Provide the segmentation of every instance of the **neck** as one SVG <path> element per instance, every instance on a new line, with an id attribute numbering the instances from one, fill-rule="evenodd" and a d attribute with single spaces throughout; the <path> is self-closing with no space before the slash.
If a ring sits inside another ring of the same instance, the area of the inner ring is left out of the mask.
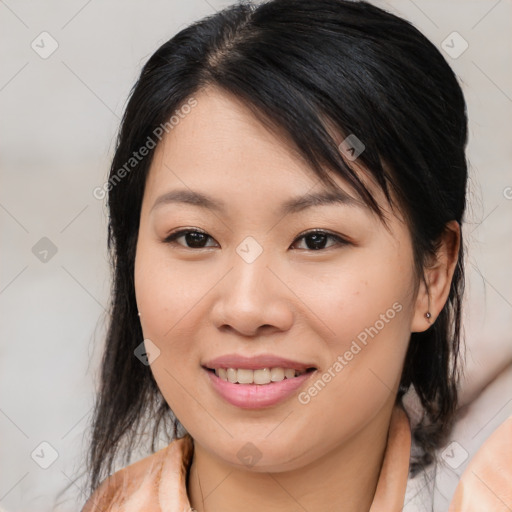
<path id="1" fill-rule="evenodd" d="M 300 510 L 321 510 L 325 512 L 354 512 L 369 511 L 374 497 L 386 447 L 391 411 L 391 406 L 381 409 L 375 418 L 348 441 L 338 446 L 310 464 L 290 471 L 274 473 L 238 469 L 213 456 L 196 443 L 188 481 L 188 495 L 193 509 L 198 512 L 232 512 L 236 511 L 253 512 L 264 510 L 271 510 L 281 512 L 290 512 Z"/>

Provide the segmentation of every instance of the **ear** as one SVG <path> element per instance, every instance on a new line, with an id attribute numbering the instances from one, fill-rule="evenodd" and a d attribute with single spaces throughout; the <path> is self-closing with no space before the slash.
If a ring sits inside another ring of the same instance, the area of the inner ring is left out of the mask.
<path id="1" fill-rule="evenodd" d="M 424 278 L 419 285 L 414 314 L 411 326 L 411 332 L 422 332 L 426 330 L 433 324 L 443 308 L 448 298 L 454 272 L 457 264 L 461 241 L 460 224 L 456 221 L 451 221 L 445 225 L 445 229 L 439 240 L 435 256 L 424 270 Z M 427 313 L 431 315 L 429 319 Z"/>

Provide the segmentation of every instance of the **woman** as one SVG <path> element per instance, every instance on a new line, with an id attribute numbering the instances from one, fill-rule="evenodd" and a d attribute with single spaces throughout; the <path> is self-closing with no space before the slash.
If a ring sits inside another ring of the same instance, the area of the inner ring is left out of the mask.
<path id="1" fill-rule="evenodd" d="M 467 170 L 465 154 L 467 123 L 464 98 L 453 72 L 435 47 L 409 23 L 367 3 L 338 0 L 274 0 L 267 3 L 236 5 L 187 27 L 156 51 L 143 69 L 126 109 L 108 183 L 109 239 L 114 269 L 112 312 L 95 415 L 89 461 L 92 493 L 83 510 L 229 511 L 233 510 L 384 511 L 402 510 L 408 477 L 429 466 L 449 434 L 456 408 L 463 281 L 462 222 L 465 210 Z M 147 428 L 151 428 L 152 452 L 162 430 L 173 441 L 166 447 L 105 479 L 117 454 L 130 452 Z M 420 420 L 410 424 L 401 399 L 409 390 L 421 403 Z M 457 508 L 469 495 L 460 491 L 452 505 Z"/>

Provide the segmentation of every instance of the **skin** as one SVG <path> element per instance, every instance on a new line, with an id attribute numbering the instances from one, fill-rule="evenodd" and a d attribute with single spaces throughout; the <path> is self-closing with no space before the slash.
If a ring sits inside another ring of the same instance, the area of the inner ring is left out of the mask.
<path id="1" fill-rule="evenodd" d="M 490 436 L 472 459 L 464 471 L 457 487 L 449 508 L 449 512 L 456 512 L 462 510 L 466 512 L 478 512 L 484 510 L 491 510 L 495 512 L 506 512 L 512 510 L 512 416 L 510 416 Z"/>
<path id="2" fill-rule="evenodd" d="M 283 137 L 265 128 L 239 100 L 212 87 L 196 93 L 197 105 L 158 145 L 147 180 L 142 207 L 135 267 L 135 290 L 145 340 L 150 339 L 161 351 L 150 367 L 164 398 L 194 440 L 194 455 L 187 489 L 192 507 L 198 511 L 312 510 L 357 512 L 370 509 L 386 444 L 386 438 L 410 333 L 427 329 L 446 302 L 458 248 L 457 224 L 449 226 L 436 260 L 426 271 L 429 292 L 415 275 L 410 234 L 404 220 L 392 213 L 382 194 L 360 168 L 361 175 L 387 212 L 389 231 L 363 203 L 319 205 L 284 217 L 276 212 L 285 200 L 326 189 Z M 269 353 L 312 364 L 318 369 L 312 383 L 349 349 L 353 340 L 397 303 L 402 308 L 307 405 L 299 402 L 296 394 L 282 403 L 259 410 L 241 409 L 227 403 L 214 391 L 201 364 L 220 355 L 235 353 L 248 356 Z M 227 204 L 223 213 L 193 205 L 174 202 L 153 207 L 158 197 L 178 187 L 203 192 Z M 189 248 L 184 236 L 168 244 L 165 237 L 181 228 L 205 231 L 204 248 Z M 313 250 L 311 239 L 298 237 L 312 228 L 326 230 L 347 240 L 346 244 L 327 237 L 324 249 Z M 252 264 L 241 258 L 235 249 L 249 235 L 264 249 Z M 254 466 L 248 467 L 236 455 L 248 441 L 255 445 L 262 456 Z M 335 182 L 357 201 L 354 192 L 337 176 Z M 433 315 L 430 321 L 424 317 L 428 310 Z"/>

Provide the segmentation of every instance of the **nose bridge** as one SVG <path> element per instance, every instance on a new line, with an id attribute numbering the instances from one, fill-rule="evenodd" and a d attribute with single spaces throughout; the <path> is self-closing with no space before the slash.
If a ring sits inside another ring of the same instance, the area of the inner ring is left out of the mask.
<path id="1" fill-rule="evenodd" d="M 268 268 L 270 251 L 264 249 L 263 244 L 259 242 L 252 236 L 247 236 L 235 249 L 232 260 L 233 269 L 231 279 L 231 285 L 236 293 L 240 295 L 239 299 L 249 302 L 263 297 L 261 296 L 266 284 L 268 289 L 268 279 L 270 272 Z"/>
<path id="2" fill-rule="evenodd" d="M 266 249 L 252 237 L 248 237 L 237 246 L 230 259 L 229 265 L 231 270 L 224 281 L 217 297 L 216 313 L 215 318 L 218 325 L 229 325 L 236 330 L 246 335 L 255 334 L 259 327 L 265 325 L 285 329 L 289 327 L 292 316 L 288 302 L 284 296 L 286 289 L 279 282 L 268 267 L 272 267 L 271 251 Z"/>

